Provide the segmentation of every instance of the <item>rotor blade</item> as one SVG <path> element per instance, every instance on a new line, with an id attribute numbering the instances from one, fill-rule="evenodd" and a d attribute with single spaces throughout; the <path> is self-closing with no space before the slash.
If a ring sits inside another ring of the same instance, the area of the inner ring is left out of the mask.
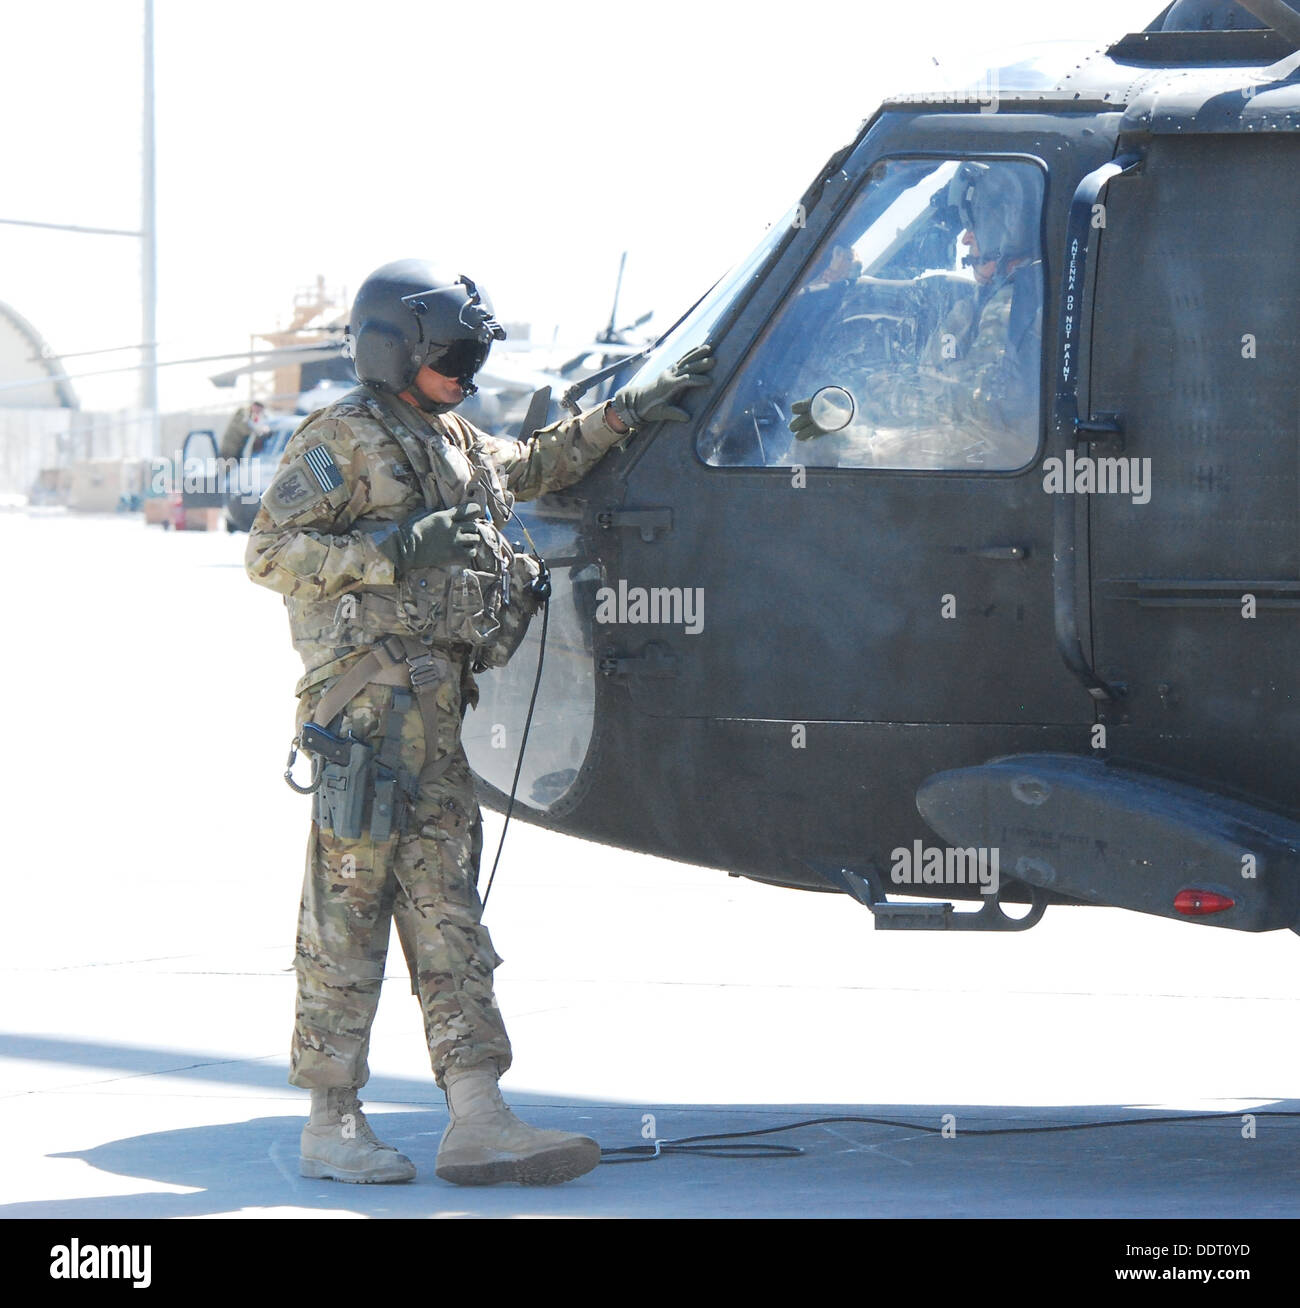
<path id="1" fill-rule="evenodd" d="M 529 440 L 535 432 L 544 425 L 549 412 L 552 388 L 548 385 L 535 391 L 532 396 L 520 428 L 518 440 L 523 441 Z"/>
<path id="2" fill-rule="evenodd" d="M 139 364 L 85 372 L 77 374 L 60 373 L 29 380 L 0 382 L 0 392 L 45 385 L 55 381 L 76 381 L 88 378 L 136 372 L 152 366 L 159 368 L 237 359 L 250 361 L 250 352 L 237 352 L 162 361 L 154 365 Z M 302 345 L 285 347 L 252 356 L 252 371 L 274 366 L 276 360 L 286 357 L 294 361 L 303 361 L 308 352 L 314 352 L 320 357 L 331 357 L 336 352 L 317 345 Z"/>

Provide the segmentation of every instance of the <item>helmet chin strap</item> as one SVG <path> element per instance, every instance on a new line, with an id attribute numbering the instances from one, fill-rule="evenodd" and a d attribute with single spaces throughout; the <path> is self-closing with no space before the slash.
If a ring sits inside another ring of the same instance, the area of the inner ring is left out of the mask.
<path id="1" fill-rule="evenodd" d="M 436 416 L 450 412 L 462 401 L 451 403 L 433 401 L 426 396 L 412 383 L 403 394 L 412 396 L 416 405 L 423 413 Z"/>

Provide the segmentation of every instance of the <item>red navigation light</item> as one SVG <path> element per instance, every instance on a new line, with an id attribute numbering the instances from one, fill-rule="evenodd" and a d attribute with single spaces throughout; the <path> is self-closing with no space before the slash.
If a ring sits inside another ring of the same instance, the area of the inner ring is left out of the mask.
<path id="1" fill-rule="evenodd" d="M 1194 889 L 1184 889 L 1177 893 L 1174 900 L 1175 911 L 1185 916 L 1205 916 L 1229 910 L 1235 906 L 1235 901 L 1227 896 L 1213 891 Z"/>

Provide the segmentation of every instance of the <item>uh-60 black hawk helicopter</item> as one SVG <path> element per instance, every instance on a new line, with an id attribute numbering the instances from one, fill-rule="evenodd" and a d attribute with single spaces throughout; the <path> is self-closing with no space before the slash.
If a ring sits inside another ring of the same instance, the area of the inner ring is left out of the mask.
<path id="1" fill-rule="evenodd" d="M 996 72 L 979 96 L 908 96 L 886 102 L 824 166 L 794 211 L 644 359 L 646 377 L 705 341 L 717 354 L 712 386 L 688 393 L 693 422 L 645 431 L 571 490 L 524 507 L 555 584 L 540 689 L 518 783 L 517 813 L 552 829 L 788 887 L 846 892 L 872 910 L 877 928 L 1017 930 L 1035 924 L 1049 903 L 1102 904 L 1248 932 L 1300 926 L 1300 12 L 1273 0 L 1236 5 L 1179 0 L 1144 30 L 1104 48 L 1049 52 Z M 470 760 L 498 803 L 510 791 L 517 760 L 493 728 L 515 742 L 534 688 L 539 622 L 509 667 L 483 677 L 483 702 L 464 729 Z"/>

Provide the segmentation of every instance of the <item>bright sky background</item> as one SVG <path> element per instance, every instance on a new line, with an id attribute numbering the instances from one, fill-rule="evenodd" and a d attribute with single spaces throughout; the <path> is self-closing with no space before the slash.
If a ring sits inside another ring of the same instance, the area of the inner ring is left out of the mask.
<path id="1" fill-rule="evenodd" d="M 1032 41 L 1112 38 L 1147 25 L 1161 0 L 1091 0 L 1084 6 L 1029 0 L 927 0 L 923 5 L 827 0 L 742 5 L 711 0 L 562 0 L 449 4 L 404 1 L 155 0 L 160 359 L 247 349 L 249 334 L 286 322 L 294 293 L 317 278 L 352 293 L 371 268 L 398 257 L 424 256 L 484 283 L 502 320 L 534 322 L 536 335 L 581 341 L 607 321 L 620 251 L 629 250 L 620 317 L 625 322 L 654 307 L 665 327 L 790 205 L 828 154 L 847 140 L 887 91 L 933 87 L 958 66 L 985 67 L 984 51 Z M 139 225 L 142 0 L 48 0 L 7 8 L 0 72 L 4 132 L 2 217 L 130 228 Z M 65 234 L 0 225 L 0 297 L 32 321 L 57 352 L 132 344 L 140 340 L 138 243 L 124 238 Z M 211 365 L 160 373 L 163 409 L 236 400 L 205 382 Z M 132 376 L 77 383 L 84 408 L 131 406 L 139 383 Z M 135 362 L 130 354 L 69 361 L 73 372 Z"/>

